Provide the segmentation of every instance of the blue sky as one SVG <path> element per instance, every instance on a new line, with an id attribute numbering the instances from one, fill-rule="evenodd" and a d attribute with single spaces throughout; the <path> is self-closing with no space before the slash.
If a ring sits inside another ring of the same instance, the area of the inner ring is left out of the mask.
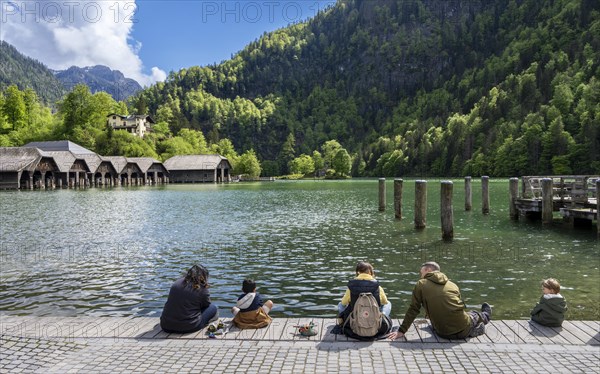
<path id="1" fill-rule="evenodd" d="M 317 1 L 313 0 L 291 1 L 140 1 L 134 17 L 133 35 L 134 39 L 141 41 L 140 57 L 149 66 L 157 66 L 167 72 L 190 66 L 217 63 L 229 58 L 235 53 L 267 31 L 272 31 L 285 26 L 291 22 L 295 22 L 314 16 L 318 10 L 322 9 L 335 1 Z"/>
<path id="2" fill-rule="evenodd" d="M 205 0 L 174 1 L 156 0 L 71 0 L 62 2 L 51 0 L 0 0 L 0 38 L 15 46 L 20 52 L 41 62 L 53 69 L 60 70 L 74 66 L 106 65 L 145 85 L 164 80 L 168 72 L 195 65 L 202 66 L 220 62 L 227 59 L 264 33 L 313 17 L 319 11 L 334 3 L 334 0 L 223 0 L 219 1 Z"/>

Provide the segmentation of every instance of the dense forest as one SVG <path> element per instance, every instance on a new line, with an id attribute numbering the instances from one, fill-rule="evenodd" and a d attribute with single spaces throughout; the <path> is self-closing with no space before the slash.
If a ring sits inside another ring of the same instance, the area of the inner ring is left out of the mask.
<path id="1" fill-rule="evenodd" d="M 260 164 L 254 151 L 250 150 L 239 155 L 229 139 L 224 138 L 212 144 L 207 143 L 201 131 L 189 129 L 181 129 L 176 136 L 172 135 L 166 123 L 159 123 L 143 139 L 124 131 L 114 130 L 107 123 L 108 113 L 128 114 L 128 109 L 124 101 L 117 102 L 106 92 L 92 93 L 86 85 L 78 84 L 57 103 L 57 111 L 53 115 L 50 109 L 42 104 L 33 89 L 29 88 L 22 91 L 15 85 L 8 86 L 0 96 L 0 147 L 13 146 L 20 146 L 32 141 L 68 139 L 75 142 L 102 155 L 122 155 L 132 157 L 151 157 L 165 160 L 175 155 L 184 154 L 221 154 L 229 159 L 236 174 L 260 175 Z"/>
<path id="2" fill-rule="evenodd" d="M 255 155 L 261 162 L 263 175 L 304 174 L 332 168 L 336 174 L 359 176 L 447 176 L 478 175 L 505 176 L 540 174 L 600 173 L 600 3 L 596 0 L 413 0 L 342 0 L 310 20 L 266 34 L 221 64 L 171 71 L 166 81 L 145 89 L 127 103 L 129 112 L 149 113 L 158 121 L 154 134 L 134 147 L 108 146 L 107 137 L 116 135 L 104 128 L 105 123 L 89 124 L 87 134 L 81 121 L 66 125 L 64 98 L 60 105 L 52 136 L 65 135 L 95 150 L 110 150 L 124 154 L 164 156 L 204 151 L 196 147 L 205 144 L 210 149 L 227 141 L 227 147 Z M 0 143 L 15 143 L 6 132 L 0 136 Z M 4 128 L 10 130 L 10 119 L 5 110 Z"/>

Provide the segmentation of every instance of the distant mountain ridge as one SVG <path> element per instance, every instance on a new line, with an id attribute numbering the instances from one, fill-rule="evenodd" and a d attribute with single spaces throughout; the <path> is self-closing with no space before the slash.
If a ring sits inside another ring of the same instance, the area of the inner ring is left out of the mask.
<path id="1" fill-rule="evenodd" d="M 141 85 L 133 79 L 127 78 L 118 70 L 112 70 L 108 67 L 101 65 L 87 67 L 79 67 L 73 66 L 65 70 L 55 72 L 55 76 L 64 86 L 67 90 L 71 90 L 75 85 L 83 83 L 89 87 L 92 93 L 103 91 L 109 93 L 116 101 L 122 101 L 135 94 L 142 89 Z"/>
<path id="2" fill-rule="evenodd" d="M 21 90 L 28 88 L 32 88 L 44 103 L 52 105 L 58 101 L 77 84 L 86 84 L 92 93 L 103 91 L 108 93 L 117 101 L 124 100 L 142 90 L 141 85 L 133 79 L 127 78 L 119 70 L 111 70 L 108 66 L 99 65 L 81 68 L 73 66 L 65 70 L 52 70 L 41 62 L 24 55 L 9 43 L 0 40 L 0 92 L 13 83 Z"/>
<path id="3" fill-rule="evenodd" d="M 22 54 L 15 47 L 8 43 L 0 40 L 0 91 L 4 90 L 8 85 L 15 84 L 19 89 L 32 88 L 44 103 L 49 104 L 53 104 L 61 98 L 65 94 L 66 90 L 60 81 L 56 78 L 51 70 L 46 67 L 43 63 Z"/>

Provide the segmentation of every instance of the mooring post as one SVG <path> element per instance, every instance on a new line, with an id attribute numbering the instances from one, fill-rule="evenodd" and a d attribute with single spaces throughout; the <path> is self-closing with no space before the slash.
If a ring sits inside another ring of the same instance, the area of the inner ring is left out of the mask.
<path id="1" fill-rule="evenodd" d="M 453 185 L 453 181 L 441 181 L 441 191 L 440 195 L 441 199 L 441 215 L 442 237 L 443 240 L 452 240 L 453 236 L 453 208 L 452 203 Z"/>
<path id="2" fill-rule="evenodd" d="M 519 179 L 514 177 L 509 179 L 509 206 L 510 218 L 517 221 L 519 217 L 519 213 L 516 206 L 516 201 L 518 197 L 518 189 Z"/>
<path id="3" fill-rule="evenodd" d="M 402 219 L 402 199 L 403 179 L 397 179 L 399 178 L 395 179 L 394 180 L 394 202 L 395 218 L 398 219 Z"/>
<path id="4" fill-rule="evenodd" d="M 481 177 L 482 183 L 482 213 L 485 214 L 489 214 L 490 210 L 489 188 L 489 176 L 483 176 Z"/>
<path id="5" fill-rule="evenodd" d="M 386 197 L 385 178 L 379 178 L 379 211 L 385 211 L 386 199 Z"/>
<path id="6" fill-rule="evenodd" d="M 423 180 L 415 180 L 415 216 L 414 221 L 415 229 L 422 229 L 426 227 L 426 221 L 427 199 L 427 181 Z"/>
<path id="7" fill-rule="evenodd" d="M 551 224 L 553 220 L 553 182 L 551 178 L 543 178 L 541 182 L 542 186 L 542 224 Z"/>
<path id="8" fill-rule="evenodd" d="M 465 193 L 465 211 L 471 211 L 472 207 L 472 192 L 471 183 L 472 179 L 471 176 L 467 176 L 466 178 L 465 176 L 465 183 L 464 187 Z"/>
<path id="9" fill-rule="evenodd" d="M 600 178 L 596 180 L 596 192 L 597 208 L 596 212 L 597 226 L 597 235 L 600 240 Z"/>

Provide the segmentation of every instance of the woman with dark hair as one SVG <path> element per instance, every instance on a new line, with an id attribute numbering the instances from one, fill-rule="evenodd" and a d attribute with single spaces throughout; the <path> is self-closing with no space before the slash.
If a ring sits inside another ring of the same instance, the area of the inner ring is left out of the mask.
<path id="1" fill-rule="evenodd" d="M 207 325 L 211 321 L 218 319 L 218 309 L 210 300 L 208 279 L 209 273 L 207 269 L 201 265 L 193 265 L 188 271 L 185 277 L 183 277 L 174 282 L 171 288 L 160 319 L 160 324 L 163 331 L 170 333 L 189 333 L 198 331 Z"/>

